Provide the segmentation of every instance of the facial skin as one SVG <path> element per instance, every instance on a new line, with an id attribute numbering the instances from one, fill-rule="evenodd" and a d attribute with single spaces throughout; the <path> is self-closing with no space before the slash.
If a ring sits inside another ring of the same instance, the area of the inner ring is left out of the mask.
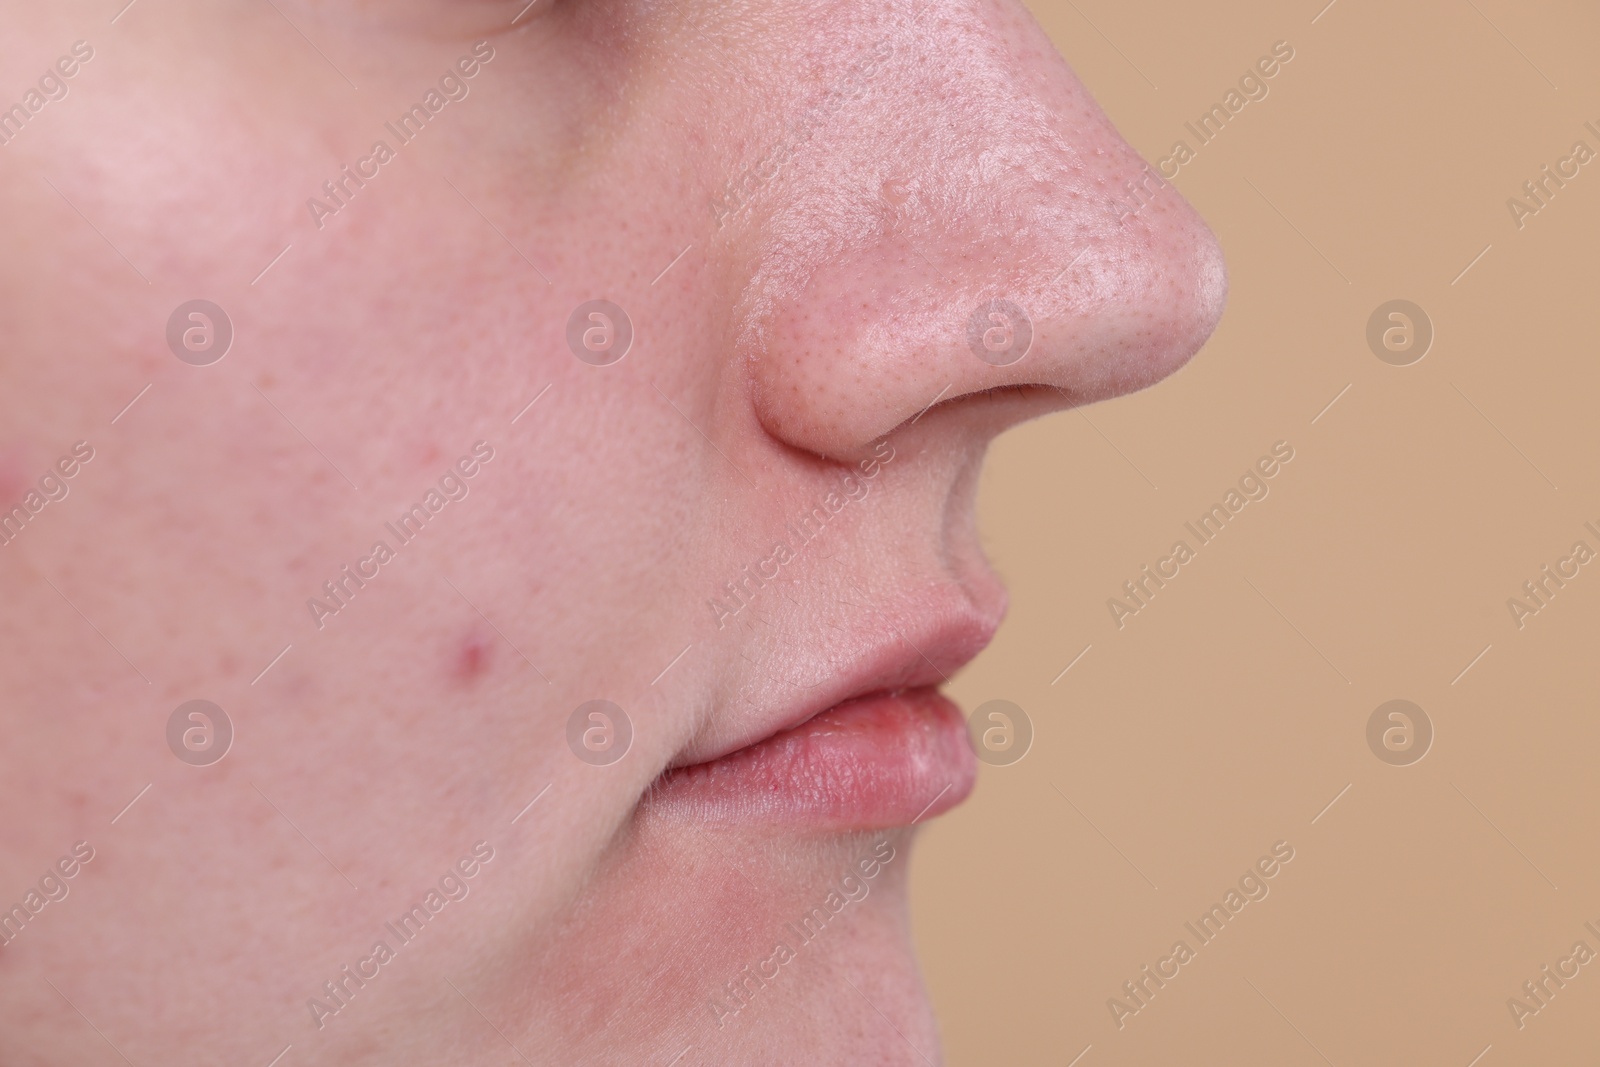
<path id="1" fill-rule="evenodd" d="M 11 508 L 82 441 L 94 454 L 0 552 L 0 907 L 19 900 L 81 840 L 94 855 L 0 953 L 0 1043 L 7 1065 L 268 1063 L 299 1064 L 905 1064 L 939 1062 L 937 1031 L 908 942 L 909 817 L 792 821 L 649 800 L 663 771 L 716 758 L 862 691 L 937 682 L 979 651 L 1001 620 L 1005 595 L 979 553 L 972 506 L 986 442 L 1018 421 L 1150 385 L 1191 357 L 1220 317 L 1226 281 L 1214 238 L 1171 187 L 1127 219 L 1111 202 L 1144 168 L 1014 0 L 659 4 L 614 0 L 469 0 L 213 2 L 0 3 L 0 107 L 18 99 L 82 39 L 94 54 L 0 151 L 0 199 L 9 253 L 0 259 L 0 508 Z M 887 447 L 894 458 L 735 613 L 710 605 L 804 513 Z M 358 961 L 431 889 L 447 901 L 418 936 L 321 1020 L 307 1003 Z M 225 359 L 193 367 L 167 349 L 168 316 L 195 297 L 225 308 L 235 335 Z M 191 767 L 167 747 L 168 717 L 194 698 L 223 707 L 236 736 L 221 762 Z M 568 716 L 592 699 L 615 701 L 633 724 L 631 749 L 607 767 L 581 762 L 567 743 Z M 593 367 L 568 348 L 568 316 L 594 298 L 622 306 L 635 332 L 625 359 Z M 1008 367 L 976 358 L 967 320 L 994 298 L 1027 310 L 1033 346 Z M 493 53 L 409 145 L 386 130 L 482 40 Z M 306 203 L 381 140 L 396 156 L 319 221 Z M 396 552 L 332 615 L 307 608 L 346 564 L 356 570 L 381 538 Z M 385 529 L 445 477 L 448 501 L 406 545 Z M 785 932 L 833 893 L 846 901 L 808 944 Z M 769 976 L 739 1003 L 725 992 L 749 967 Z M 470 477 L 454 465 L 481 440 L 493 453 Z M 928 818 L 967 792 L 957 774 Z M 786 938 L 797 958 L 768 963 Z"/>

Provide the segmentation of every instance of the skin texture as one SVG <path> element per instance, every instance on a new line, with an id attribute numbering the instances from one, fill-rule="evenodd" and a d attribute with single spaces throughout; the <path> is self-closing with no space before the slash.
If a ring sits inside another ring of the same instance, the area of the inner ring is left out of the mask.
<path id="1" fill-rule="evenodd" d="M 935 681 L 975 654 L 999 624 L 1005 597 L 978 547 L 972 506 L 986 442 L 1017 421 L 1150 385 L 1194 354 L 1221 316 L 1226 280 L 1213 236 L 1170 187 L 1127 219 L 1111 202 L 1144 168 L 1014 0 L 745 3 L 542 0 L 513 23 L 524 3 L 329 0 L 22 3 L 0 3 L 0 104 L 17 99 L 79 39 L 95 54 L 1 152 L 0 508 L 18 502 L 79 440 L 95 455 L 0 554 L 0 904 L 10 906 L 80 840 L 95 856 L 0 954 L 0 1046 L 6 1066 L 217 1063 L 304 1064 L 669 1064 L 797 1064 L 938 1063 L 938 1034 L 909 945 L 906 888 L 912 830 L 846 832 L 754 820 L 708 824 L 645 801 L 661 772 L 729 752 L 864 690 Z M 482 440 L 494 456 L 397 556 L 320 625 L 306 604 Z M 306 203 L 372 146 L 477 41 L 494 49 L 468 87 L 320 226 Z M 481 841 L 494 851 L 450 904 L 319 1027 L 307 1004 Z M 894 459 L 740 611 L 719 618 L 710 601 L 885 440 Z M 848 876 L 865 888 L 733 1013 L 709 1005 Z M 224 307 L 236 333 L 225 359 L 201 368 L 174 359 L 164 335 L 173 308 L 200 296 Z M 197 697 L 222 706 L 236 733 L 226 759 L 202 768 L 175 759 L 164 734 L 174 708 Z M 627 357 L 604 368 L 575 359 L 565 337 L 572 309 L 600 297 L 624 307 L 635 331 Z M 600 697 L 627 710 L 635 735 L 625 758 L 600 768 L 574 759 L 565 730 L 574 707 Z M 1026 308 L 1035 336 L 1025 359 L 996 368 L 968 347 L 967 319 L 995 297 Z"/>

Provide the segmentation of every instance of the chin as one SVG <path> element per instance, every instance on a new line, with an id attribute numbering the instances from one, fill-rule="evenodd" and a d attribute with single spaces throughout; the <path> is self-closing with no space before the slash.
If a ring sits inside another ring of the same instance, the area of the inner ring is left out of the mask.
<path id="1" fill-rule="evenodd" d="M 567 909 L 562 923 L 503 950 L 520 958 L 529 983 L 503 1007 L 522 1012 L 556 1064 L 707 1064 L 941 1064 L 934 1018 L 913 949 L 908 916 L 907 886 L 912 830 L 785 835 L 689 825 L 642 811 Z"/>

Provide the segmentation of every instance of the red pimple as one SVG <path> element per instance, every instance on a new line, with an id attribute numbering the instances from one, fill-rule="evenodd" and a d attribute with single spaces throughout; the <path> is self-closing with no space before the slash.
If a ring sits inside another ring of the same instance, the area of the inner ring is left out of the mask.
<path id="1" fill-rule="evenodd" d="M 490 641 L 481 634 L 474 634 L 462 642 L 455 657 L 453 677 L 456 682 L 462 684 L 470 684 L 486 673 L 490 668 L 493 648 Z"/>
<path id="2" fill-rule="evenodd" d="M 23 458 L 23 448 L 19 445 L 0 449 L 0 510 L 14 506 L 33 487 L 37 473 L 29 474 Z"/>

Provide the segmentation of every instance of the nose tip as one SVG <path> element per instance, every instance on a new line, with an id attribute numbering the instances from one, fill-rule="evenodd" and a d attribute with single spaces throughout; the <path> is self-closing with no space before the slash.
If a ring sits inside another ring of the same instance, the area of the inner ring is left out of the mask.
<path id="1" fill-rule="evenodd" d="M 1179 369 L 1201 348 L 1220 322 L 1227 301 L 1228 277 L 1222 250 L 1212 231 L 1176 190 L 1166 185 L 1131 214 L 1126 203 L 1115 205 L 1117 232 L 1086 251 L 1080 263 L 1061 280 L 1070 290 L 1060 301 L 1044 303 L 1047 327 L 1052 328 L 1059 345 L 1045 352 L 1036 373 L 1044 384 L 1057 386 L 1077 405 L 1105 399 L 1146 388 Z"/>
<path id="2" fill-rule="evenodd" d="M 803 288 L 776 310 L 765 349 L 754 362 L 758 414 L 773 435 L 819 455 L 845 457 L 928 409 L 1008 387 L 1039 386 L 1036 403 L 988 430 L 991 434 L 1022 417 L 1101 400 L 1148 387 L 1184 365 L 1213 332 L 1224 310 L 1228 282 L 1221 250 L 1210 230 L 1170 187 L 1134 217 L 1120 220 L 1068 194 L 1045 227 L 1036 217 L 1005 250 L 971 243 L 955 222 L 916 249 L 914 239 L 888 233 L 839 250 L 809 273 Z"/>
<path id="3" fill-rule="evenodd" d="M 1148 386 L 1186 363 L 1215 328 L 1226 302 L 1226 272 L 1216 239 L 1187 202 L 1123 141 L 1053 51 L 1034 50 L 1044 70 L 1007 69 L 955 80 L 978 89 L 930 91 L 940 105 L 906 110 L 922 72 L 898 71 L 902 92 L 872 98 L 885 113 L 860 117 L 898 131 L 895 148 L 867 138 L 846 142 L 792 187 L 768 219 L 766 267 L 755 285 L 761 325 L 747 334 L 758 418 L 773 436 L 820 455 L 844 458 L 928 409 L 1007 387 L 1040 386 L 1030 407 L 1011 405 L 1001 425 L 982 424 L 989 435 L 1027 415 L 1106 398 Z M 924 50 L 924 69 L 937 71 L 940 53 Z"/>

